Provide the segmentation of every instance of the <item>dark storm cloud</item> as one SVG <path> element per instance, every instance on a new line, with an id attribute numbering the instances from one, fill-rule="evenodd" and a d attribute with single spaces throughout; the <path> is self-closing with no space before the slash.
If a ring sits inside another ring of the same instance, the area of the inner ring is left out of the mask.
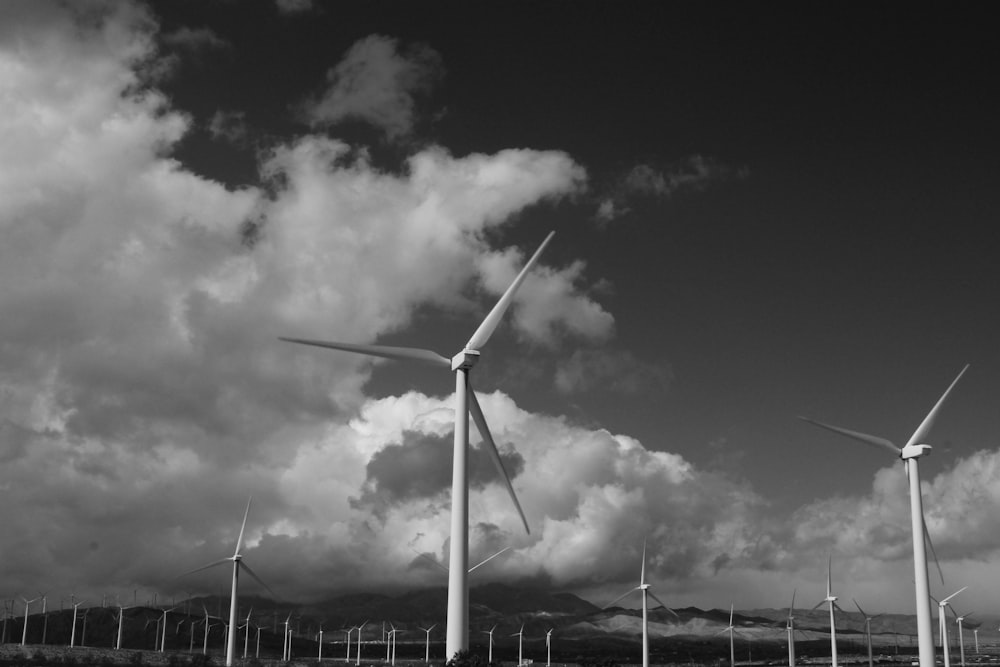
<path id="1" fill-rule="evenodd" d="M 451 466 L 453 443 L 453 435 L 449 433 L 441 436 L 405 430 L 401 444 L 389 444 L 373 455 L 367 466 L 367 477 L 360 497 L 352 500 L 355 507 L 373 506 L 377 512 L 391 506 L 422 499 L 431 499 L 450 489 L 452 472 Z M 488 484 L 500 481 L 498 472 L 481 444 L 470 448 L 468 462 L 469 479 L 471 488 L 482 488 Z M 505 448 L 500 444 L 500 456 L 505 469 L 512 480 L 524 470 L 524 459 L 518 452 Z"/>

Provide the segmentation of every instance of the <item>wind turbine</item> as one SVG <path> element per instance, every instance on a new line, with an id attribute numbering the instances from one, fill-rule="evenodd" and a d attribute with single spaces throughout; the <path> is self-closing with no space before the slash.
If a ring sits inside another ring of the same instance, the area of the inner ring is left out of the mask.
<path id="1" fill-rule="evenodd" d="M 931 446 L 924 442 L 942 406 L 957 382 L 968 369 L 966 365 L 917 428 L 904 447 L 899 448 L 887 439 L 826 424 L 802 417 L 805 421 L 848 437 L 892 452 L 905 462 L 909 482 L 911 513 L 911 525 L 914 561 L 915 601 L 917 618 L 920 667 L 935 667 L 935 653 L 931 622 L 930 598 L 925 541 L 926 531 L 923 513 L 918 461 L 919 457 L 929 453 Z"/>
<path id="2" fill-rule="evenodd" d="M 203 604 L 203 609 L 205 613 L 204 623 L 205 625 L 205 632 L 203 642 L 203 655 L 207 655 L 207 648 L 209 636 L 210 627 L 210 618 L 207 606 Z"/>
<path id="3" fill-rule="evenodd" d="M 70 648 L 75 647 L 75 633 L 77 617 L 78 608 L 84 602 L 82 601 L 73 603 L 73 614 L 71 634 L 71 639 Z"/>
<path id="4" fill-rule="evenodd" d="M 494 643 L 493 637 L 493 633 L 497 626 L 495 625 L 488 631 L 481 631 L 484 633 L 489 635 L 488 654 L 488 664 L 491 664 L 493 662 L 492 657 L 492 651 Z"/>
<path id="5" fill-rule="evenodd" d="M 950 667 L 950 647 L 948 642 L 947 623 L 946 619 L 947 607 L 951 606 L 949 601 L 967 588 L 966 586 L 945 598 L 937 602 L 939 607 L 939 634 L 943 652 L 944 667 Z"/>
<path id="6" fill-rule="evenodd" d="M 865 619 L 865 632 L 867 643 L 867 647 L 869 667 L 873 667 L 873 656 L 871 634 L 871 621 L 881 616 L 881 614 L 870 616 L 862 609 L 856 600 L 852 598 L 852 600 Z"/>
<path id="7" fill-rule="evenodd" d="M 391 630 L 387 633 L 385 631 L 383 625 L 383 640 L 386 646 L 386 656 L 385 660 L 388 664 L 390 661 L 392 633 L 394 632 L 394 626 L 390 623 Z"/>
<path id="8" fill-rule="evenodd" d="M 283 653 L 282 660 L 289 661 L 291 656 L 291 644 L 290 640 L 291 636 L 290 621 L 293 612 L 290 612 L 284 623 L 283 621 L 284 628 L 283 633 L 284 637 L 283 646 Z"/>
<path id="9" fill-rule="evenodd" d="M 43 630 L 41 644 L 46 645 L 47 633 L 47 593 L 40 593 L 40 597 L 42 601 Z"/>
<path id="10" fill-rule="evenodd" d="M 174 610 L 176 608 L 172 608 L 163 610 L 162 625 L 162 631 L 160 647 L 160 652 L 163 653 L 165 652 L 165 642 L 167 631 L 167 617 L 169 612 Z"/>
<path id="11" fill-rule="evenodd" d="M 974 635 L 975 645 L 975 649 L 977 656 L 979 653 L 978 632 L 980 627 L 982 623 L 981 622 L 973 627 L 972 625 L 968 626 L 972 629 Z"/>
<path id="12" fill-rule="evenodd" d="M 364 626 L 368 624 L 367 620 L 358 627 L 358 637 L 356 651 L 356 666 L 360 665 L 360 657 L 362 641 L 362 631 Z"/>
<path id="13" fill-rule="evenodd" d="M 956 615 L 956 621 L 958 628 L 958 632 L 960 652 L 961 667 L 965 667 L 964 639 L 963 628 L 963 622 L 967 617 L 972 615 L 972 613 L 961 615 Z"/>
<path id="14" fill-rule="evenodd" d="M 398 360 L 413 360 L 448 368 L 455 373 L 455 423 L 454 432 L 448 599 L 446 642 L 446 659 L 453 657 L 457 652 L 468 649 L 469 621 L 468 547 L 468 475 L 469 419 L 470 411 L 487 449 L 522 520 L 526 531 L 530 533 L 527 521 L 513 488 L 470 382 L 471 370 L 479 359 L 483 348 L 491 337 L 512 302 L 516 292 L 555 233 L 551 231 L 462 349 L 451 359 L 426 349 L 372 345 L 362 345 L 291 338 L 280 338 L 284 341 Z"/>
<path id="15" fill-rule="evenodd" d="M 397 634 L 404 632 L 393 627 L 390 633 L 390 637 L 392 644 L 392 654 L 391 663 L 394 667 L 395 664 L 396 650 L 396 638 Z"/>
<path id="16" fill-rule="evenodd" d="M 243 627 L 245 628 L 245 635 L 244 650 L 243 659 L 245 660 L 248 656 L 249 641 L 250 623 L 250 619 L 252 615 L 252 611 L 253 607 L 251 606 L 249 610 Z M 320 637 L 322 637 L 322 627 L 320 630 Z"/>
<path id="17" fill-rule="evenodd" d="M 546 633 L 546 638 L 547 660 L 546 667 L 551 667 L 551 635 L 554 629 L 550 628 Z"/>
<path id="18" fill-rule="evenodd" d="M 813 607 L 814 610 L 821 606 L 824 602 L 829 605 L 831 654 L 832 667 L 837 667 L 837 646 L 836 639 L 835 610 L 841 610 L 836 603 L 837 597 L 832 595 L 832 557 L 831 555 L 828 566 L 828 574 L 826 590 L 826 597 Z"/>
<path id="19" fill-rule="evenodd" d="M 123 614 L 124 610 L 131 607 L 125 607 L 119 605 L 118 624 L 116 643 L 115 647 L 117 651 L 121 649 L 123 629 Z M 192 636 L 193 634 L 193 628 L 192 630 Z"/>
<path id="20" fill-rule="evenodd" d="M 735 629 L 733 621 L 734 621 L 734 606 L 731 602 L 731 612 L 728 627 L 720 632 L 724 632 L 728 631 L 730 642 L 730 663 L 731 667 L 735 667 L 735 650 L 734 637 Z"/>
<path id="21" fill-rule="evenodd" d="M 356 627 L 356 626 L 350 628 L 346 630 L 340 630 L 346 633 L 346 655 L 345 662 L 350 662 L 350 639 L 351 635 Z"/>
<path id="22" fill-rule="evenodd" d="M 623 599 L 635 591 L 641 591 L 642 595 L 642 646 L 643 660 L 642 667 L 649 667 L 648 613 L 647 596 L 650 597 L 672 614 L 679 619 L 678 615 L 664 603 L 656 597 L 650 589 L 650 585 L 645 582 L 645 559 L 646 545 L 644 541 L 642 556 L 642 560 L 639 585 L 620 596 L 603 608 L 607 609 Z"/>
<path id="23" fill-rule="evenodd" d="M 237 627 L 238 576 L 241 568 L 269 592 L 274 595 L 272 591 L 242 559 L 241 551 L 243 543 L 245 528 L 252 500 L 251 496 L 247 504 L 233 556 L 222 559 L 188 572 L 184 576 L 220 565 L 231 562 L 233 567 L 231 593 L 231 602 L 228 628 L 233 629 Z M 226 667 L 232 667 L 235 648 L 235 631 L 231 630 L 227 632 L 226 645 Z"/>
<path id="24" fill-rule="evenodd" d="M 22 596 L 21 597 L 24 603 L 24 619 L 21 646 L 26 646 L 27 628 L 27 624 L 30 604 L 38 600 L 38 597 L 29 600 Z"/>
<path id="25" fill-rule="evenodd" d="M 319 629 L 317 636 L 318 640 L 318 655 L 317 660 L 319 663 L 322 659 L 323 633 L 323 629 L 322 624 L 320 622 Z M 248 621 L 249 623 L 249 616 Z"/>
<path id="26" fill-rule="evenodd" d="M 518 633 L 511 634 L 510 637 L 517 636 L 519 639 L 518 666 L 519 667 L 524 664 L 523 661 L 523 633 L 524 625 L 523 623 Z"/>
<path id="27" fill-rule="evenodd" d="M 421 630 L 425 631 L 426 635 L 425 648 L 425 663 L 429 663 L 429 640 L 430 632 L 436 627 L 436 623 L 426 628 L 418 628 Z"/>
<path id="28" fill-rule="evenodd" d="M 788 653 L 789 667 L 795 667 L 794 618 L 793 612 L 796 590 L 793 588 L 793 594 L 786 621 L 786 628 L 788 639 Z"/>

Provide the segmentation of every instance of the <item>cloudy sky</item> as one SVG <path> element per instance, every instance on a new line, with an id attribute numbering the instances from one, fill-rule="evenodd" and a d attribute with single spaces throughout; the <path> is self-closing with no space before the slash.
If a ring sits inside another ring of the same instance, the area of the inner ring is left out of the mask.
<path id="1" fill-rule="evenodd" d="M 416 554 L 447 555 L 453 379 L 447 372 L 280 343 L 278 335 L 419 346 L 454 355 L 545 234 L 557 233 L 475 370 L 476 388 L 533 531 L 527 536 L 475 438 L 472 451 L 471 558 L 512 547 L 473 578 L 573 591 L 602 605 L 636 582 L 642 540 L 649 539 L 650 577 L 660 597 L 679 606 L 751 608 L 786 604 L 794 587 L 805 606 L 822 598 L 830 555 L 838 593 L 884 611 L 913 611 L 906 481 L 898 461 L 795 419 L 802 414 L 904 442 L 965 363 L 972 364 L 933 431 L 933 455 L 921 461 L 929 526 L 950 591 L 967 584 L 966 610 L 989 611 L 1000 593 L 1000 360 L 997 303 L 1000 203 L 995 48 L 980 16 L 944 16 L 888 5 L 864 9 L 731 4 L 515 3 L 324 3 L 305 0 L 130 2 L 14 0 L 0 6 L 0 594 L 215 593 L 227 580 L 222 570 L 175 581 L 179 573 L 230 554 L 250 495 L 247 561 L 286 601 L 444 585 L 440 572 Z"/>

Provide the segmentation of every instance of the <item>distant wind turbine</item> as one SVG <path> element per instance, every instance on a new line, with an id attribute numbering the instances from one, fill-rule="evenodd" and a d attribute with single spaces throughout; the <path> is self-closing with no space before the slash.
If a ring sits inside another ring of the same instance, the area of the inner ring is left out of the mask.
<path id="1" fill-rule="evenodd" d="M 429 663 L 429 642 L 430 632 L 436 627 L 436 623 L 426 628 L 418 628 L 426 633 L 425 650 L 425 663 Z"/>
<path id="2" fill-rule="evenodd" d="M 227 628 L 236 628 L 238 624 L 237 618 L 238 608 L 238 576 L 241 568 L 269 592 L 274 596 L 273 592 L 243 560 L 241 552 L 247 519 L 252 500 L 251 496 L 247 504 L 233 556 L 225 558 L 187 572 L 184 576 L 208 569 L 213 567 L 231 562 L 233 570 L 232 577 L 230 613 Z M 235 631 L 228 631 L 226 641 L 226 667 L 232 667 L 235 649 Z"/>
<path id="3" fill-rule="evenodd" d="M 957 382 L 968 369 L 966 365 L 937 402 L 904 446 L 900 448 L 887 439 L 826 424 L 802 417 L 805 421 L 848 437 L 892 452 L 905 462 L 909 482 L 911 507 L 911 526 L 914 560 L 915 602 L 917 618 L 920 667 L 935 667 L 935 652 L 931 621 L 931 612 L 926 550 L 925 546 L 926 528 L 924 521 L 918 462 L 919 457 L 929 453 L 931 447 L 925 441 L 942 406 Z"/>
<path id="4" fill-rule="evenodd" d="M 350 662 L 350 639 L 351 635 L 356 627 L 352 627 L 346 630 L 340 630 L 346 633 L 346 655 L 345 662 Z"/>
<path id="5" fill-rule="evenodd" d="M 794 618 L 793 614 L 796 590 L 793 588 L 793 594 L 786 621 L 786 630 L 788 638 L 788 655 L 789 667 L 795 667 L 796 655 L 795 657 Z"/>
<path id="6" fill-rule="evenodd" d="M 522 623 L 521 627 L 518 633 L 511 634 L 510 637 L 516 636 L 519 638 L 518 665 L 519 667 L 524 664 L 523 659 L 523 636 L 524 624 Z"/>
<path id="7" fill-rule="evenodd" d="M 73 603 L 73 616 L 71 630 L 71 637 L 70 648 L 75 647 L 76 628 L 77 614 L 79 606 L 84 603 L 82 601 Z"/>
<path id="8" fill-rule="evenodd" d="M 360 664 L 360 658 L 362 642 L 362 630 L 368 623 L 367 619 L 362 625 L 358 627 L 358 635 L 356 651 L 356 666 Z"/>
<path id="9" fill-rule="evenodd" d="M 284 341 L 398 360 L 413 360 L 448 368 L 455 373 L 455 420 L 453 454 L 452 499 L 446 644 L 446 659 L 453 657 L 457 652 L 468 649 L 469 621 L 468 554 L 468 477 L 469 419 L 470 411 L 484 442 L 484 448 L 490 455 L 522 520 L 526 531 L 530 533 L 527 521 L 513 488 L 470 382 L 471 370 L 479 359 L 482 350 L 493 334 L 513 300 L 515 294 L 553 236 L 553 231 L 546 238 L 476 330 L 460 352 L 450 359 L 430 350 L 416 348 L 375 345 L 362 345 L 282 337 Z"/>
<path id="10" fill-rule="evenodd" d="M 734 604 L 731 603 L 731 609 L 729 623 L 728 627 L 720 632 L 724 632 L 728 631 L 730 642 L 730 667 L 735 667 L 735 651 L 734 636 L 735 632 L 734 621 Z"/>
<path id="11" fill-rule="evenodd" d="M 828 566 L 828 573 L 826 589 L 826 597 L 813 607 L 814 610 L 826 603 L 828 604 L 830 621 L 830 635 L 832 667 L 838 667 L 837 656 L 836 629 L 835 620 L 835 610 L 841 610 L 836 603 L 837 597 L 832 595 L 832 557 L 831 555 Z"/>
<path id="12" fill-rule="evenodd" d="M 881 616 L 881 614 L 870 616 L 861 608 L 857 601 L 852 598 L 859 611 L 865 619 L 865 634 L 867 643 L 867 647 L 869 667 L 873 667 L 873 655 L 871 635 L 871 621 Z"/>
<path id="13" fill-rule="evenodd" d="M 546 667 L 551 667 L 551 636 L 553 631 L 554 630 L 550 628 L 546 633 L 545 638 L 546 638 L 546 642 L 547 658 Z"/>
<path id="14" fill-rule="evenodd" d="M 650 585 L 645 582 L 645 561 L 646 545 L 644 541 L 642 556 L 642 560 L 640 576 L 640 584 L 636 587 L 628 591 L 605 606 L 604 609 L 608 609 L 635 591 L 640 591 L 642 595 L 642 667 L 649 667 L 648 610 L 647 596 L 650 597 L 672 614 L 679 619 L 678 615 L 657 597 L 653 593 L 650 589 Z"/>
<path id="15" fill-rule="evenodd" d="M 956 623 L 958 627 L 959 644 L 960 648 L 961 666 L 965 667 L 964 639 L 963 624 L 966 619 L 973 615 L 971 612 L 963 615 L 956 615 Z M 974 636 L 980 624 L 970 624 L 966 626 L 974 631 Z M 976 636 L 976 642 L 977 654 L 978 652 L 978 638 Z"/>
<path id="16" fill-rule="evenodd" d="M 245 630 L 245 637 L 243 659 L 247 659 L 249 651 L 249 637 L 251 625 L 250 626 L 250 621 L 252 614 L 253 607 L 251 606 L 243 626 Z M 320 636 L 322 636 L 322 627 L 320 631 Z"/>
<path id="17" fill-rule="evenodd" d="M 40 593 L 40 596 L 42 603 L 43 629 L 41 643 L 44 646 L 47 642 L 47 597 L 46 593 Z"/>
<path id="18" fill-rule="evenodd" d="M 22 596 L 21 598 L 24 603 L 24 618 L 22 635 L 21 646 L 25 646 L 26 644 L 29 610 L 30 604 L 38 600 L 38 597 L 31 599 L 30 600 Z"/>
<path id="19" fill-rule="evenodd" d="M 165 643 L 167 631 L 167 621 L 168 613 L 176 608 L 171 608 L 163 610 L 162 625 L 162 632 L 160 646 L 160 652 L 163 653 L 165 652 Z"/>
<path id="20" fill-rule="evenodd" d="M 317 636 L 318 648 L 318 654 L 317 661 L 321 663 L 322 657 L 323 635 L 323 626 L 320 622 L 319 629 Z"/>
<path id="21" fill-rule="evenodd" d="M 119 605 L 118 624 L 116 642 L 115 647 L 117 651 L 121 649 L 123 629 L 123 622 L 124 610 L 131 607 L 126 607 Z M 192 629 L 192 636 L 193 634 L 193 627 Z"/>
<path id="22" fill-rule="evenodd" d="M 947 615 L 947 608 L 951 606 L 949 601 L 960 593 L 969 588 L 966 586 L 945 598 L 937 602 L 939 607 L 939 634 L 943 652 L 944 667 L 950 667 L 950 648 L 948 640 L 947 623 L 946 617 Z"/>
<path id="23" fill-rule="evenodd" d="M 493 638 L 493 634 L 497 626 L 495 625 L 488 631 L 481 631 L 484 633 L 489 635 L 488 654 L 488 664 L 490 664 L 494 661 L 492 655 L 494 642 Z"/>

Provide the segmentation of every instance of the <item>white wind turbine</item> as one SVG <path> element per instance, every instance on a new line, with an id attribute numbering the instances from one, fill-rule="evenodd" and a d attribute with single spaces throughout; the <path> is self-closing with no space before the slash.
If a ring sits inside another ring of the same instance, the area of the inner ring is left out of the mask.
<path id="1" fill-rule="evenodd" d="M 956 616 L 956 623 L 958 627 L 958 632 L 960 652 L 960 661 L 961 667 L 965 667 L 964 639 L 963 626 L 965 619 L 972 615 L 971 611 L 969 614 L 959 615 Z"/>
<path id="2" fill-rule="evenodd" d="M 489 453 L 528 532 L 528 523 L 513 488 L 470 382 L 470 374 L 485 346 L 511 304 L 516 292 L 554 234 L 550 233 L 476 330 L 460 352 L 450 359 L 430 350 L 416 348 L 353 344 L 281 337 L 284 341 L 398 360 L 413 360 L 448 368 L 455 373 L 455 423 L 454 432 L 448 599 L 446 642 L 446 659 L 468 648 L 469 621 L 468 576 L 468 476 L 469 416 L 470 412 L 484 442 L 484 448 Z"/>
<path id="3" fill-rule="evenodd" d="M 511 634 L 510 637 L 517 636 L 519 639 L 518 666 L 524 665 L 523 658 L 523 633 L 524 625 L 523 623 L 518 633 Z"/>
<path id="4" fill-rule="evenodd" d="M 642 667 L 649 667 L 648 611 L 647 596 L 650 597 L 672 614 L 679 619 L 678 615 L 664 603 L 656 597 L 650 589 L 650 585 L 645 582 L 645 559 L 646 545 L 644 541 L 642 556 L 642 560 L 639 585 L 620 596 L 604 607 L 605 610 L 614 605 L 635 591 L 640 591 L 642 595 Z"/>
<path id="5" fill-rule="evenodd" d="M 203 604 L 203 609 L 205 613 L 204 623 L 205 627 L 203 642 L 203 655 L 207 655 L 207 648 L 209 636 L 210 626 L 210 616 L 206 605 Z"/>
<path id="6" fill-rule="evenodd" d="M 949 601 L 967 588 L 966 586 L 945 598 L 937 602 L 939 607 L 939 635 L 943 653 L 944 667 L 950 667 L 950 647 L 948 642 L 947 623 L 946 617 L 947 611 L 947 607 L 951 606 Z"/>
<path id="7" fill-rule="evenodd" d="M 118 624 L 116 642 L 115 647 L 117 651 L 121 649 L 123 629 L 123 622 L 124 610 L 130 608 L 119 605 Z M 193 635 L 193 628 L 192 633 Z"/>
<path id="8" fill-rule="evenodd" d="M 345 662 L 350 662 L 350 639 L 351 635 L 356 628 L 357 627 L 352 627 L 346 630 L 340 630 L 346 633 L 346 655 Z"/>
<path id="9" fill-rule="evenodd" d="M 425 650 L 425 663 L 429 663 L 429 642 L 430 632 L 436 627 L 436 623 L 426 628 L 418 628 L 426 633 Z"/>
<path id="10" fill-rule="evenodd" d="M 546 642 L 547 658 L 546 667 L 551 667 L 551 635 L 554 630 L 550 628 L 546 633 Z"/>
<path id="11" fill-rule="evenodd" d="M 837 667 L 837 648 L 836 637 L 835 610 L 841 610 L 836 603 L 837 597 L 832 595 L 832 557 L 831 555 L 828 566 L 828 573 L 826 589 L 826 597 L 811 609 L 816 609 L 825 603 L 829 605 L 831 654 L 832 667 Z"/>
<path id="12" fill-rule="evenodd" d="M 233 556 L 222 559 L 188 572 L 184 576 L 208 569 L 213 567 L 231 562 L 233 570 L 232 576 L 230 614 L 227 628 L 237 628 L 238 583 L 239 573 L 241 568 L 269 592 L 273 597 L 274 593 L 242 559 L 241 551 L 243 543 L 245 528 L 252 500 L 252 496 L 248 501 L 241 526 Z M 226 644 L 226 667 L 232 667 L 235 649 L 235 641 L 236 631 L 227 631 Z"/>
<path id="13" fill-rule="evenodd" d="M 20 597 L 24 603 L 24 618 L 22 635 L 21 646 L 26 646 L 27 630 L 27 624 L 30 604 L 40 599 L 37 597 L 29 600 L 22 596 Z"/>
<path id="14" fill-rule="evenodd" d="M 368 623 L 367 619 L 362 625 L 358 627 L 358 636 L 356 650 L 356 666 L 360 665 L 360 659 L 362 640 L 362 630 Z"/>
<path id="15" fill-rule="evenodd" d="M 167 631 L 167 617 L 169 612 L 174 610 L 176 608 L 172 608 L 163 610 L 162 625 L 162 632 L 160 646 L 160 652 L 163 653 L 165 652 L 165 642 Z"/>
<path id="16" fill-rule="evenodd" d="M 974 635 L 975 647 L 975 651 L 977 655 L 980 653 L 979 647 L 978 636 L 979 628 L 982 623 L 980 622 L 974 626 L 970 625 L 969 626 L 972 630 Z"/>
<path id="17" fill-rule="evenodd" d="M 786 621 L 786 630 L 788 638 L 788 653 L 789 667 L 795 667 L 794 618 L 793 611 L 796 591 L 793 588 L 793 594 Z"/>
<path id="18" fill-rule="evenodd" d="M 805 421 L 848 437 L 892 452 L 904 461 L 909 482 L 911 515 L 911 525 L 914 561 L 915 601 L 918 631 L 919 655 L 919 667 L 935 667 L 935 652 L 932 632 L 930 598 L 925 541 L 926 531 L 923 513 L 918 461 L 919 457 L 929 453 L 931 446 L 924 442 L 942 406 L 957 382 L 968 369 L 966 365 L 937 402 L 904 446 L 900 448 L 887 439 L 826 424 L 802 417 Z"/>
<path id="19" fill-rule="evenodd" d="M 71 630 L 71 639 L 70 648 L 75 647 L 75 643 L 77 614 L 79 606 L 84 603 L 82 601 L 73 603 L 73 616 Z"/>
<path id="20" fill-rule="evenodd" d="M 494 641 L 493 638 L 493 634 L 497 626 L 495 625 L 488 631 L 481 631 L 484 633 L 489 635 L 488 654 L 488 663 L 493 663 L 492 657 Z"/>
<path id="21" fill-rule="evenodd" d="M 728 627 L 720 632 L 724 632 L 728 631 L 730 642 L 730 663 L 731 667 L 735 667 L 735 650 L 734 637 L 735 631 L 734 622 L 734 604 L 731 603 L 731 609 L 729 623 Z"/>
<path id="22" fill-rule="evenodd" d="M 317 660 L 319 663 L 322 659 L 323 633 L 323 629 L 322 624 L 320 622 L 319 629 L 317 636 L 318 648 L 318 655 Z"/>
<path id="23" fill-rule="evenodd" d="M 868 661 L 869 667 L 873 667 L 873 655 L 871 635 L 871 621 L 882 615 L 880 614 L 870 616 L 861 608 L 857 601 L 852 598 L 852 600 L 862 615 L 865 619 L 865 632 L 867 644 Z"/>
<path id="24" fill-rule="evenodd" d="M 44 646 L 47 642 L 47 593 L 40 593 L 40 596 L 42 603 L 43 629 L 41 642 Z"/>
<path id="25" fill-rule="evenodd" d="M 245 637 L 243 658 L 244 660 L 248 657 L 249 641 L 249 635 L 251 626 L 250 621 L 252 614 L 253 607 L 251 605 L 243 627 L 245 630 Z M 320 630 L 320 638 L 322 638 L 322 627 Z M 319 645 L 323 645 L 321 641 Z"/>
<path id="26" fill-rule="evenodd" d="M 385 631 L 383 625 L 383 640 L 386 646 L 386 656 L 385 660 L 387 663 L 390 662 L 391 651 L 392 645 L 392 635 L 394 631 L 394 626 L 390 623 L 391 630 L 387 633 Z"/>

